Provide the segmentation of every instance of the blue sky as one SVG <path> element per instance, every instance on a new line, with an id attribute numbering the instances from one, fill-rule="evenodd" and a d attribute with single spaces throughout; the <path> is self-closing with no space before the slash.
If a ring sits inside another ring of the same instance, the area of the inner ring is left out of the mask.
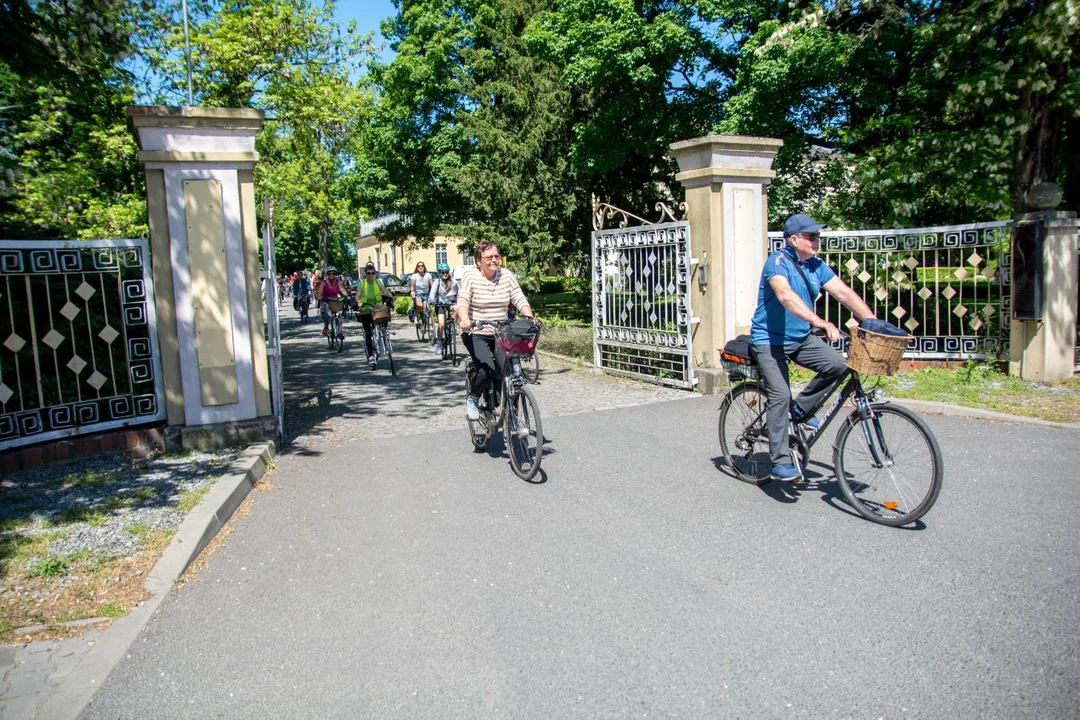
<path id="1" fill-rule="evenodd" d="M 338 0 L 335 15 L 339 22 L 344 26 L 351 20 L 355 20 L 357 24 L 357 30 L 362 33 L 373 31 L 376 35 L 375 40 L 376 44 L 381 44 L 383 39 L 379 31 L 381 21 L 395 14 L 396 10 L 391 0 Z M 388 50 L 383 53 L 383 60 L 389 60 L 392 55 Z"/>

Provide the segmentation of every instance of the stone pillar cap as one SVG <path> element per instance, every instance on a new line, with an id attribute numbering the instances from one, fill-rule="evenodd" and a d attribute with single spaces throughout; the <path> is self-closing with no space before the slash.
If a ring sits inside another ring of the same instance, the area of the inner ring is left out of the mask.
<path id="1" fill-rule="evenodd" d="M 265 117 L 265 112 L 250 108 L 221 108 L 178 106 L 132 106 L 127 108 L 128 123 L 130 128 L 155 127 L 200 128 L 215 128 L 245 130 L 257 130 Z"/>
<path id="2" fill-rule="evenodd" d="M 677 142 L 669 146 L 679 166 L 680 172 L 676 180 L 690 179 L 711 170 L 713 175 L 732 176 L 754 176 L 768 178 L 773 178 L 772 163 L 776 153 L 783 145 L 783 140 L 772 138 L 729 135 L 711 135 Z"/>

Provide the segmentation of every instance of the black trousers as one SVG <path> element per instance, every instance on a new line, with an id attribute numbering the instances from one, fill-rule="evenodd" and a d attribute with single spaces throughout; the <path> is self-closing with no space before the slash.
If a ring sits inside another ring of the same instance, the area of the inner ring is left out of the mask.
<path id="1" fill-rule="evenodd" d="M 359 314 L 359 319 L 363 326 L 367 357 L 370 358 L 373 353 L 373 327 L 374 325 L 372 313 Z"/>
<path id="2" fill-rule="evenodd" d="M 470 391 L 472 395 L 477 397 L 481 396 L 492 382 L 501 382 L 501 363 L 496 359 L 495 336 L 470 333 L 462 333 L 462 340 L 472 359 L 475 370 L 472 380 Z"/>

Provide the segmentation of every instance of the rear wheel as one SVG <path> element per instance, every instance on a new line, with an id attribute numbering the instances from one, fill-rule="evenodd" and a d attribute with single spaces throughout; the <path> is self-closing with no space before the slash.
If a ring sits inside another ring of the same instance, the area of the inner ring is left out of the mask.
<path id="1" fill-rule="evenodd" d="M 530 480 L 539 472 L 543 451 L 544 441 L 541 420 L 537 403 L 530 389 L 523 387 L 512 393 L 508 400 L 503 424 L 504 434 L 512 468 L 517 475 L 524 480 Z"/>
<path id="2" fill-rule="evenodd" d="M 520 357 L 522 374 L 527 383 L 534 384 L 538 381 L 539 373 L 539 362 L 537 353 L 527 356 Z"/>
<path id="3" fill-rule="evenodd" d="M 761 386 L 754 382 L 743 382 L 732 389 L 721 405 L 719 416 L 719 438 L 722 451 L 729 468 L 744 482 L 761 485 L 771 481 L 772 467 L 766 418 L 767 397 Z"/>
<path id="4" fill-rule="evenodd" d="M 890 526 L 900 526 L 913 523 L 929 511 L 937 499 L 943 480 L 943 457 L 935 437 L 920 417 L 905 408 L 887 404 L 871 405 L 871 416 L 863 421 L 858 408 L 849 415 L 837 433 L 833 458 L 836 475 L 845 496 L 854 509 L 867 520 Z"/>

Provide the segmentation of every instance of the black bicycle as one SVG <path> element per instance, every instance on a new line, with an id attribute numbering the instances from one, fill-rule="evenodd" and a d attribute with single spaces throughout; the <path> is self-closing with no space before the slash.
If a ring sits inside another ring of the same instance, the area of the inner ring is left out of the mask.
<path id="1" fill-rule="evenodd" d="M 443 333 L 441 339 L 443 344 L 442 349 L 442 359 L 447 359 L 451 360 L 452 365 L 456 366 L 459 361 L 457 353 L 456 339 L 457 335 L 453 309 L 452 305 L 437 304 L 435 307 L 436 316 L 440 309 L 444 310 L 445 317 Z"/>
<path id="2" fill-rule="evenodd" d="M 812 448 L 850 399 L 855 408 L 845 417 L 833 443 L 833 463 L 836 477 L 847 500 L 862 517 L 883 525 L 900 526 L 915 522 L 932 508 L 941 490 L 944 474 L 942 453 L 935 437 L 923 420 L 907 409 L 879 399 L 876 392 L 864 388 L 858 372 L 849 367 L 817 407 L 806 410 L 812 416 L 839 390 L 816 429 L 804 424 L 789 424 L 789 443 L 792 462 L 801 474 L 808 463 Z M 770 482 L 772 469 L 766 419 L 767 396 L 755 362 L 747 358 L 739 362 L 721 361 L 732 383 L 719 411 L 719 438 L 725 461 L 740 480 L 758 485 Z"/>
<path id="3" fill-rule="evenodd" d="M 544 444 L 542 425 L 537 402 L 523 377 L 520 360 L 523 355 L 532 354 L 540 326 L 538 322 L 533 323 L 534 333 L 531 340 L 514 335 L 508 321 L 477 321 L 476 329 L 490 327 L 496 329 L 496 353 L 501 366 L 503 379 L 501 385 L 492 383 L 478 402 L 480 409 L 480 419 L 467 421 L 472 442 L 475 448 L 483 450 L 501 425 L 513 472 L 525 481 L 531 480 L 540 469 Z M 466 360 L 466 394 L 468 397 L 475 372 L 471 358 Z"/>
<path id="4" fill-rule="evenodd" d="M 297 307 L 302 324 L 307 322 L 311 301 L 311 295 L 308 293 L 304 293 L 297 297 Z"/>
<path id="5" fill-rule="evenodd" d="M 344 334 L 343 313 L 345 312 L 346 304 L 344 300 L 334 300 L 326 298 L 325 300 L 330 316 L 326 336 L 329 348 L 332 349 L 336 348 L 339 353 L 343 351 Z"/>

